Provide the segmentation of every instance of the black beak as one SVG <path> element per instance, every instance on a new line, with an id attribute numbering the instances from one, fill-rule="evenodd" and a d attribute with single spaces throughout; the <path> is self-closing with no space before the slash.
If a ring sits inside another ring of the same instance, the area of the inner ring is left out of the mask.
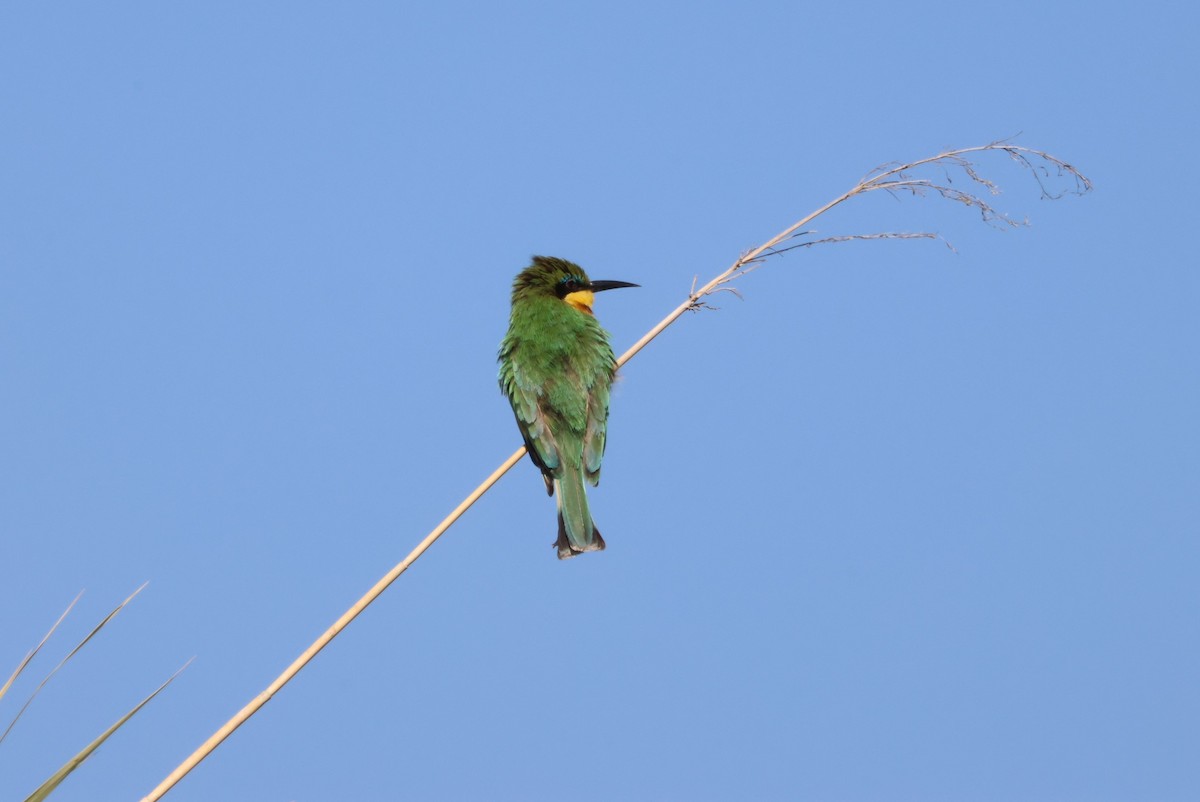
<path id="1" fill-rule="evenodd" d="M 632 287 L 639 287 L 640 285 L 628 282 L 609 280 L 598 280 L 596 281 L 591 281 L 588 288 L 594 292 L 599 292 L 612 289 Z"/>

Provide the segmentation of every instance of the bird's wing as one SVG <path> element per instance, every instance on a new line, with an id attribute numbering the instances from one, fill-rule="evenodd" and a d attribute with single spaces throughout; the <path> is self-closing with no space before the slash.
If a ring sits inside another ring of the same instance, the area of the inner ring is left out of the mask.
<path id="1" fill-rule="evenodd" d="M 602 460 L 605 449 L 607 420 L 609 409 L 611 378 L 599 373 L 594 379 L 588 393 L 586 416 L 586 426 L 583 443 L 583 464 L 587 481 L 594 486 L 598 484 Z"/>
<path id="2" fill-rule="evenodd" d="M 501 387 L 510 402 L 531 458 L 545 474 L 556 474 L 560 465 L 559 448 L 542 405 L 542 391 L 540 383 L 531 380 L 519 366 L 510 361 L 502 365 L 501 376 Z"/>

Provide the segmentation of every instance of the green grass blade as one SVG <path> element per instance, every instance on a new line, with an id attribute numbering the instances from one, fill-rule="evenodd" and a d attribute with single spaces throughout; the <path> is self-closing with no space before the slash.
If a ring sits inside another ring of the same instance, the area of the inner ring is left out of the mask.
<path id="1" fill-rule="evenodd" d="M 42 802 L 76 769 L 89 757 L 114 733 L 171 683 L 192 662 L 190 660 L 154 691 L 123 716 L 59 769 L 30 795 L 24 802 Z"/>
<path id="2" fill-rule="evenodd" d="M 57 672 L 70 660 L 107 624 L 146 587 L 148 583 L 144 583 L 114 609 L 81 640 L 46 676 L 37 686 L 0 737 L 0 744 L 4 741 L 15 725 L 42 689 Z M 23 667 L 29 660 L 25 660 L 19 668 Z"/>
<path id="3" fill-rule="evenodd" d="M 83 594 L 83 590 L 79 593 L 44 636 L 36 647 L 28 653 L 5 683 L 0 689 L 0 700 L 4 697 L 16 679 L 25 669 L 49 639 L 76 604 Z M 0 736 L 0 741 L 4 740 Z"/>

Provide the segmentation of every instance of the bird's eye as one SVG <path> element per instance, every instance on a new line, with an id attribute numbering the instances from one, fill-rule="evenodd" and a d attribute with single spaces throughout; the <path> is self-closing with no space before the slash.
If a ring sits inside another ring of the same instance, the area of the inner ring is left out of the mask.
<path id="1" fill-rule="evenodd" d="M 579 281 L 574 277 L 565 277 L 562 281 L 564 289 L 571 293 L 579 288 Z"/>

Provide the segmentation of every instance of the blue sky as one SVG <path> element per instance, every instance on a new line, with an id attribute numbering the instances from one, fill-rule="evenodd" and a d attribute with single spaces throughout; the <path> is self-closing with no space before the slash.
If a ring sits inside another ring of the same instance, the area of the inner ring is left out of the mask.
<path id="1" fill-rule="evenodd" d="M 81 587 L 87 595 L 37 668 L 43 671 L 114 604 L 147 579 L 148 590 L 40 696 L 0 750 L 0 798 L 18 798 L 189 658 L 195 664 L 61 788 L 56 800 L 127 800 L 144 794 L 293 659 L 520 443 L 494 374 L 512 278 L 534 252 L 571 258 L 593 275 L 643 285 L 598 297 L 597 312 L 620 352 L 684 298 L 690 285 L 848 188 L 873 166 L 1014 135 L 1080 166 L 1097 184 L 1091 196 L 1051 202 L 1001 157 L 983 166 L 1005 188 L 997 203 L 1033 226 L 1000 233 L 949 202 L 865 198 L 817 221 L 821 235 L 927 228 L 955 243 L 867 242 L 796 251 L 747 277 L 719 311 L 687 316 L 626 367 L 615 390 L 603 482 L 590 498 L 609 550 L 561 564 L 553 557 L 554 509 L 528 461 L 517 467 L 307 670 L 167 797 L 173 800 L 485 799 L 1184 800 L 1196 795 L 1200 477 L 1200 286 L 1194 254 L 1197 11 L 1152 5 L 1119 11 L 1072 3 L 1037 6 L 702 4 L 162 4 L 8 4 L 0 14 L 0 671 L 6 675 Z M 0 707 L 3 722 L 30 689 L 32 675 Z"/>

